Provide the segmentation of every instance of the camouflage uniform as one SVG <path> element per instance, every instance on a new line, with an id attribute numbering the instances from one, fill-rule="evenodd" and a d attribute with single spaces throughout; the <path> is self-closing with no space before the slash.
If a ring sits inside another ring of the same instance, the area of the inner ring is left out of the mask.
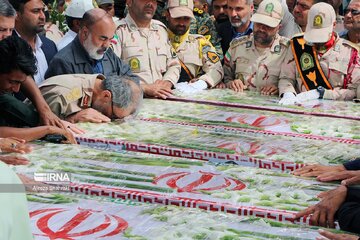
<path id="1" fill-rule="evenodd" d="M 338 37 L 336 38 L 335 43 L 331 49 L 321 56 L 318 55 L 320 66 L 329 82 L 332 86 L 334 90 L 326 90 L 323 97 L 324 99 L 341 100 L 351 100 L 356 97 L 356 92 L 360 82 L 360 75 L 359 56 L 358 51 L 355 56 L 357 59 L 355 64 L 353 64 L 349 67 L 350 60 L 352 55 L 353 49 L 357 51 L 359 47 L 353 43 Z M 279 86 L 280 95 L 286 92 L 298 93 L 307 91 L 300 77 L 291 48 L 289 48 L 284 61 L 281 67 Z M 346 90 L 343 88 L 344 82 L 344 78 L 348 75 L 348 82 Z"/>
<path id="2" fill-rule="evenodd" d="M 156 80 L 169 80 L 174 86 L 177 82 L 180 75 L 180 64 L 175 52 L 172 47 L 168 38 L 166 26 L 159 21 L 151 19 L 150 28 L 143 30 L 138 28 L 136 24 L 129 14 L 124 19 L 120 20 L 120 24 L 116 32 L 119 39 L 118 43 L 114 47 L 114 52 L 123 60 L 130 65 L 132 72 L 142 78 L 146 83 L 151 84 L 155 83 Z"/>
<path id="3" fill-rule="evenodd" d="M 215 49 L 211 44 L 204 36 L 195 34 L 189 34 L 176 49 L 176 52 L 179 58 L 186 66 L 194 78 L 198 78 L 200 80 L 204 80 L 210 87 L 214 87 L 218 83 L 220 82 L 223 77 L 223 71 L 220 59 Z M 171 41 L 175 41 L 172 38 Z M 184 79 L 180 79 L 179 83 L 180 81 Z"/>
<path id="4" fill-rule="evenodd" d="M 205 13 L 200 10 L 195 9 L 194 12 L 195 19 L 192 19 L 190 26 L 190 34 L 199 34 L 204 36 L 209 39 L 210 36 L 210 41 L 215 48 L 222 61 L 223 57 L 223 52 L 221 46 L 221 39 L 218 34 L 213 20 L 209 14 Z"/>
<path id="5" fill-rule="evenodd" d="M 227 52 L 224 59 L 224 82 L 227 83 L 235 79 L 240 79 L 247 88 L 248 89 L 254 91 L 259 91 L 264 86 L 274 85 L 278 86 L 280 71 L 280 66 L 283 61 L 289 46 L 289 39 L 288 39 L 277 34 L 272 46 L 264 50 L 263 54 L 260 54 L 256 47 L 255 47 L 253 34 L 241 37 L 233 40 L 230 44 L 229 50 Z"/>

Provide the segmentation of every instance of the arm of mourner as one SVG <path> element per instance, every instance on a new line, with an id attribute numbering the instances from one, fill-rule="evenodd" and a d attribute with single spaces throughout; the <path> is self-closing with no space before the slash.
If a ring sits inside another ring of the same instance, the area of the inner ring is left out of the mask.
<path id="1" fill-rule="evenodd" d="M 16 153 L 27 153 L 31 151 L 32 149 L 30 146 L 25 143 L 25 139 L 20 138 L 12 136 L 13 137 L 0 138 L 0 148 L 1 152 Z M 1 128 L 0 128 L 1 130 L 3 129 Z"/>
<path id="2" fill-rule="evenodd" d="M 22 84 L 21 88 L 25 95 L 29 98 L 36 108 L 39 114 L 40 120 L 40 124 L 47 125 L 56 126 L 62 128 L 63 128 L 63 126 L 60 120 L 51 110 L 42 95 L 39 89 L 36 85 L 34 80 L 32 78 L 28 77 Z"/>
<path id="3" fill-rule="evenodd" d="M 284 93 L 289 92 L 296 94 L 295 86 L 296 86 L 298 74 L 296 70 L 296 65 L 294 57 L 290 46 L 287 50 L 284 60 L 281 65 L 279 80 L 278 86 L 279 90 L 279 96 L 282 96 Z"/>
<path id="4" fill-rule="evenodd" d="M 347 193 L 347 188 L 341 185 L 335 189 L 322 194 L 323 198 L 318 204 L 311 206 L 304 210 L 299 212 L 295 215 L 295 219 L 298 219 L 302 217 L 307 216 L 311 214 L 310 220 L 312 225 L 325 227 L 329 227 L 333 228 L 335 227 L 334 218 L 336 212 L 344 201 L 345 201 Z"/>
<path id="5" fill-rule="evenodd" d="M 173 94 L 172 93 L 172 92 L 170 84 L 172 85 L 172 83 L 168 81 L 160 80 L 161 81 L 153 84 L 145 84 L 147 83 L 141 84 L 141 86 L 145 95 L 149 97 L 155 97 L 165 99 Z"/>
<path id="6" fill-rule="evenodd" d="M 226 84 L 231 81 L 235 79 L 235 72 L 236 64 L 234 60 L 232 58 L 232 52 L 230 48 L 226 53 L 224 59 L 224 64 L 223 68 L 224 74 L 224 83 Z"/>
<path id="7" fill-rule="evenodd" d="M 178 58 L 175 51 L 172 47 L 168 41 L 164 47 L 165 47 L 169 50 L 167 52 L 166 67 L 166 71 L 163 76 L 162 80 L 167 80 L 171 82 L 174 87 L 177 82 L 178 82 L 180 75 L 181 70 L 181 66 Z"/>
<path id="8" fill-rule="evenodd" d="M 316 240 L 358 240 L 359 238 L 359 236 L 347 234 L 335 233 L 329 232 L 331 231 L 326 231 L 322 229 L 320 229 L 318 230 L 321 236 L 317 237 Z"/>
<path id="9" fill-rule="evenodd" d="M 110 122 L 111 120 L 110 118 L 104 115 L 98 111 L 92 108 L 87 108 L 70 115 L 66 118 L 66 120 L 72 123 L 85 122 L 99 123 Z"/>
<path id="10" fill-rule="evenodd" d="M 12 136 L 24 139 L 26 141 L 30 141 L 39 139 L 49 134 L 59 134 L 63 135 L 68 139 L 69 143 L 76 143 L 73 136 L 69 131 L 53 126 L 40 126 L 38 127 L 28 128 L 24 128 L 18 129 L 20 128 L 6 127 L 0 127 L 1 136 L 4 137 Z"/>
<path id="11" fill-rule="evenodd" d="M 205 74 L 201 75 L 198 79 L 199 80 L 204 80 L 210 88 L 214 87 L 223 79 L 224 75 L 224 71 L 222 66 L 220 57 L 217 53 L 214 47 L 208 41 L 208 46 L 210 46 L 210 49 L 206 50 L 207 51 L 204 50 L 202 54 L 202 65 L 203 63 L 202 70 L 203 70 Z M 206 49 L 204 45 L 203 49 Z"/>
<path id="12" fill-rule="evenodd" d="M 294 171 L 293 174 L 297 176 L 308 177 L 316 177 L 324 173 L 331 172 L 335 172 L 342 171 L 346 170 L 344 166 L 343 165 L 329 166 L 322 165 L 318 164 L 314 164 L 310 165 L 307 165 L 301 168 Z"/>

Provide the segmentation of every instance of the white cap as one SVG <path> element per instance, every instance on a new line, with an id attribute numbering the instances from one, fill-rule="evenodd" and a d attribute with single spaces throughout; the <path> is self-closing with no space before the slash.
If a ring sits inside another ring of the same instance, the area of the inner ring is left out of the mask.
<path id="1" fill-rule="evenodd" d="M 264 0 L 259 4 L 258 8 L 251 18 L 251 21 L 256 23 L 260 23 L 270 27 L 277 27 L 280 23 L 283 17 L 284 13 L 284 11 L 281 4 L 279 0 Z"/>
<path id="2" fill-rule="evenodd" d="M 83 18 L 83 16 L 85 12 L 94 8 L 93 3 L 92 5 L 92 0 L 71 0 L 70 4 L 67 7 L 65 11 L 65 15 L 70 17 L 77 18 Z"/>
<path id="3" fill-rule="evenodd" d="M 193 0 L 168 0 L 167 6 L 169 10 L 170 14 L 172 18 L 186 17 L 195 18 L 193 12 Z"/>
<path id="4" fill-rule="evenodd" d="M 333 7 L 327 3 L 321 2 L 313 5 L 310 9 L 308 15 L 306 29 L 304 35 L 305 41 L 315 43 L 324 43 L 330 40 L 332 36 L 334 26 L 333 25 L 336 20 L 336 15 Z"/>

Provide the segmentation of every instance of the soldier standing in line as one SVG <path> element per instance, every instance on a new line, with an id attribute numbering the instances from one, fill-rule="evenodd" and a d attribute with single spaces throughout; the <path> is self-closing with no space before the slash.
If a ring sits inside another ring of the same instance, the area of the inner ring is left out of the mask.
<path id="1" fill-rule="evenodd" d="M 254 24 L 254 31 L 250 35 L 241 37 L 233 40 L 230 44 L 229 50 L 227 52 L 224 59 L 224 72 L 225 74 L 224 81 L 227 87 L 241 93 L 245 88 L 254 91 L 258 91 L 266 95 L 273 95 L 278 93 L 278 84 L 281 64 L 285 56 L 289 43 L 288 39 L 279 35 L 278 32 L 281 25 L 280 23 L 283 17 L 284 11 L 279 0 L 263 0 L 260 4 L 256 13 L 252 16 L 251 20 Z"/>
<path id="2" fill-rule="evenodd" d="M 168 10 L 165 14 L 168 22 L 169 31 L 169 37 L 172 45 L 178 55 L 181 66 L 181 71 L 179 83 L 176 85 L 176 89 L 183 92 L 192 93 L 215 86 L 223 77 L 223 71 L 220 58 L 215 49 L 211 44 L 204 36 L 196 34 L 189 34 L 189 30 L 191 19 L 194 18 L 193 11 L 193 0 L 169 0 L 168 5 Z"/>
<path id="3" fill-rule="evenodd" d="M 119 43 L 114 46 L 114 50 L 120 58 L 129 64 L 133 73 L 139 76 L 144 80 L 141 84 L 143 90 L 146 96 L 166 98 L 172 94 L 171 90 L 178 81 L 180 74 L 180 64 L 175 52 L 171 46 L 169 40 L 166 26 L 160 21 L 152 19 L 155 13 L 157 6 L 157 2 L 153 0 L 128 0 L 128 15 L 121 21 L 116 33 L 120 40 Z"/>

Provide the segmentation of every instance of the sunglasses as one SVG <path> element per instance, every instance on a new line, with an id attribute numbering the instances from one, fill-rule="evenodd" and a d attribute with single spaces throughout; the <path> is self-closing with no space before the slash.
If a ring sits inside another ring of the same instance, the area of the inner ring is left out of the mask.
<path id="1" fill-rule="evenodd" d="M 352 16 L 356 16 L 360 14 L 360 10 L 352 9 L 345 9 L 344 14 L 345 15 L 349 13 L 350 11 L 351 13 Z"/>

